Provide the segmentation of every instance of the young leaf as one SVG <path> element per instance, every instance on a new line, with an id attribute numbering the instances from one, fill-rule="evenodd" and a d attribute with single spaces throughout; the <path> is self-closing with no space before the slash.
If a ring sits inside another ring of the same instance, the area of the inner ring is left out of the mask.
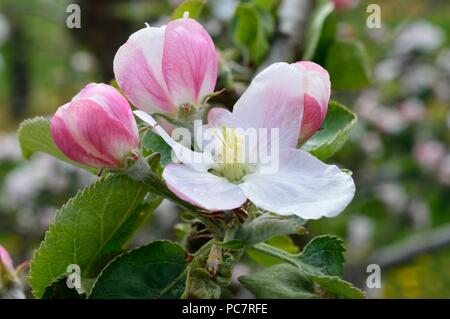
<path id="1" fill-rule="evenodd" d="M 31 263 L 29 279 L 34 295 L 39 298 L 43 295 L 45 289 L 59 277 L 65 274 L 68 266 L 72 264 L 77 264 L 81 268 L 82 285 L 87 283 L 87 278 L 95 277 L 97 273 L 92 273 L 104 247 L 111 241 L 142 201 L 147 191 L 147 186 L 132 180 L 126 176 L 116 175 L 102 178 L 92 185 L 81 191 L 58 211 L 54 222 L 47 232 L 44 240 L 38 250 L 34 252 L 34 257 Z"/>
<path id="2" fill-rule="evenodd" d="M 320 1 L 319 4 L 315 10 L 308 29 L 305 47 L 303 56 L 303 60 L 313 60 L 318 50 L 319 44 L 322 38 L 322 44 L 323 43 L 328 41 L 323 40 L 324 39 L 330 37 L 334 37 L 333 30 L 336 27 L 331 23 L 329 23 L 329 30 L 325 29 L 328 19 L 332 19 L 332 15 L 334 11 L 334 6 L 332 1 L 325 0 L 327 1 Z M 325 35 L 327 37 L 321 37 Z"/>
<path id="3" fill-rule="evenodd" d="M 358 90 L 363 88 L 370 84 L 371 80 L 371 72 L 369 66 L 367 54 L 362 43 L 355 41 L 345 40 L 347 41 L 337 41 L 328 49 L 325 67 L 329 72 L 333 90 Z"/>
<path id="4" fill-rule="evenodd" d="M 305 247 L 300 255 L 299 259 L 306 264 L 314 267 L 314 271 L 318 271 L 322 274 L 343 277 L 343 265 L 345 260 L 343 254 L 345 250 L 343 246 L 343 242 L 340 238 L 333 236 L 325 235 L 316 237 L 309 242 Z"/>
<path id="5" fill-rule="evenodd" d="M 305 233 L 305 229 L 303 226 L 306 221 L 296 216 L 282 217 L 266 213 L 265 213 L 246 224 L 243 224 L 236 234 L 236 237 L 243 240 L 246 245 L 253 245 L 260 242 L 263 242 L 273 237 L 283 235 Z"/>
<path id="6" fill-rule="evenodd" d="M 178 6 L 174 11 L 172 14 L 171 19 L 177 19 L 182 18 L 185 12 L 189 12 L 189 17 L 193 19 L 198 19 L 202 11 L 205 4 L 205 0 L 187 0 L 178 5 Z"/>
<path id="7" fill-rule="evenodd" d="M 186 254 L 183 248 L 178 244 L 168 241 L 161 240 L 153 242 L 149 244 L 127 252 L 119 256 L 108 264 L 99 276 L 93 286 L 90 296 L 91 299 L 122 298 L 145 299 L 156 298 L 175 299 L 180 297 L 184 290 L 186 274 Z"/>
<path id="8" fill-rule="evenodd" d="M 301 148 L 309 152 L 321 160 L 327 159 L 338 151 L 345 143 L 353 126 L 357 121 L 357 115 L 353 112 L 338 102 L 330 101 L 326 118 L 322 124 L 323 128 L 314 134 Z"/>
<path id="9" fill-rule="evenodd" d="M 282 263 L 270 267 L 249 276 L 242 276 L 238 278 L 243 285 L 258 298 L 269 299 L 306 299 L 317 298 L 317 296 L 313 293 L 314 287 L 312 282 L 300 272 L 298 271 L 297 267 L 286 263 Z"/>
<path id="10" fill-rule="evenodd" d="M 21 124 L 18 131 L 18 137 L 22 153 L 25 159 L 29 159 L 35 152 L 43 152 L 53 156 L 61 160 L 69 163 L 75 166 L 83 168 L 94 173 L 96 170 L 73 161 L 66 157 L 56 146 L 51 135 L 50 128 L 50 119 L 40 116 L 23 121 Z"/>

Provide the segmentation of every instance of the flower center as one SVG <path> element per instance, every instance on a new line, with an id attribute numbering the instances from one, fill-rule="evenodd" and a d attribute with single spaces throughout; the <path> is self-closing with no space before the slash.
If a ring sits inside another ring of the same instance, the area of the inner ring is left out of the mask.
<path id="1" fill-rule="evenodd" d="M 255 165 L 248 162 L 246 154 L 247 149 L 245 136 L 239 132 L 234 128 L 228 128 L 223 125 L 220 130 L 214 130 L 213 132 L 217 139 L 218 143 L 215 150 L 215 160 L 219 165 L 218 169 L 213 169 L 211 173 L 227 178 L 230 182 L 239 183 L 244 176 L 254 171 Z"/>

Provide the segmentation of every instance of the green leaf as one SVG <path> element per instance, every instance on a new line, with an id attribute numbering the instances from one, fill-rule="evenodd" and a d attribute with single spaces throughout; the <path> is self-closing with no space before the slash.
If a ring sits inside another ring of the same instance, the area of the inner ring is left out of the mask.
<path id="1" fill-rule="evenodd" d="M 165 167 L 167 164 L 172 163 L 172 158 L 171 154 L 172 150 L 170 146 L 157 134 L 149 130 L 144 136 L 142 140 L 143 147 L 147 150 L 151 152 L 155 152 L 160 153 L 161 157 L 160 164 Z"/>
<path id="2" fill-rule="evenodd" d="M 324 160 L 330 157 L 334 154 L 344 145 L 347 140 L 352 127 L 357 121 L 357 115 L 353 112 L 338 102 L 332 101 L 329 102 L 327 115 L 322 125 L 323 128 L 314 134 L 301 148 L 309 152 L 321 160 Z"/>
<path id="3" fill-rule="evenodd" d="M 354 299 L 365 298 L 365 294 L 360 290 L 341 278 L 343 275 L 343 267 L 345 259 L 343 254 L 345 250 L 343 246 L 343 241 L 338 237 L 327 235 L 316 237 L 310 241 L 298 258 L 300 262 L 300 266 L 311 280 L 318 284 L 328 293 L 339 298 L 350 298 Z"/>
<path id="4" fill-rule="evenodd" d="M 269 299 L 309 299 L 318 297 L 313 293 L 314 287 L 312 282 L 298 271 L 297 267 L 286 263 L 276 265 L 272 266 L 249 276 L 242 276 L 238 278 L 243 285 L 258 298 Z"/>
<path id="5" fill-rule="evenodd" d="M 172 14 L 171 19 L 177 19 L 182 18 L 185 12 L 189 12 L 189 17 L 193 19 L 198 19 L 204 7 L 205 3 L 205 1 L 201 0 L 187 0 L 178 5 L 178 6 L 174 11 Z"/>
<path id="6" fill-rule="evenodd" d="M 335 41 L 337 32 L 338 24 L 338 19 L 336 14 L 334 10 L 327 18 L 324 23 L 320 39 L 317 45 L 313 60 L 320 65 L 324 65 L 326 60 L 329 49 Z"/>
<path id="7" fill-rule="evenodd" d="M 79 295 L 75 288 L 69 288 L 67 284 L 67 275 L 63 275 L 58 278 L 50 285 L 46 288 L 44 293 L 41 299 L 84 299 L 86 295 Z"/>
<path id="8" fill-rule="evenodd" d="M 184 291 L 186 274 L 186 254 L 183 248 L 178 244 L 168 241 L 156 241 L 125 253 L 119 256 L 108 264 L 99 276 L 93 286 L 90 296 L 91 299 L 122 298 L 142 299 L 159 298 L 172 299 L 179 298 Z"/>
<path id="9" fill-rule="evenodd" d="M 75 264 L 80 267 L 83 287 L 88 286 L 89 280 L 97 275 L 94 270 L 104 248 L 110 241 L 114 239 L 123 226 L 141 203 L 147 191 L 147 187 L 141 183 L 132 180 L 126 176 L 120 175 L 111 175 L 102 178 L 92 185 L 81 191 L 58 211 L 54 222 L 46 233 L 45 238 L 38 250 L 34 253 L 34 257 L 31 263 L 29 279 L 34 295 L 38 298 L 42 296 L 46 288 L 59 277 L 65 274 L 68 265 Z"/>
<path id="10" fill-rule="evenodd" d="M 261 64 L 264 58 L 267 54 L 269 50 L 269 43 L 263 26 L 260 26 L 256 35 L 249 48 L 250 56 L 251 61 L 256 65 L 257 65 Z"/>
<path id="11" fill-rule="evenodd" d="M 258 32 L 259 24 L 258 17 L 256 13 L 250 4 L 243 3 L 237 6 L 234 17 L 233 34 L 234 38 L 239 44 L 244 45 L 250 45 Z"/>
<path id="12" fill-rule="evenodd" d="M 256 5 L 255 9 L 265 35 L 271 36 L 275 31 L 275 19 L 272 13 L 272 12 L 266 10 L 258 7 Z"/>
<path id="13" fill-rule="evenodd" d="M 298 268 L 298 271 L 320 287 L 319 294 L 327 297 L 346 298 L 365 298 L 365 293 L 342 279 L 344 258 L 343 253 L 345 249 L 342 244 L 342 240 L 334 236 L 327 235 L 314 238 L 304 249 L 302 253 L 296 255 L 288 253 L 265 244 L 258 244 L 254 246 L 254 249 L 278 258 Z"/>
<path id="14" fill-rule="evenodd" d="M 307 244 L 298 258 L 304 263 L 314 267 L 314 271 L 323 274 L 342 277 L 343 275 L 343 265 L 345 260 L 343 254 L 345 250 L 343 246 L 343 242 L 340 238 L 333 236 L 325 235 L 316 237 Z"/>
<path id="15" fill-rule="evenodd" d="M 350 283 L 338 277 L 334 276 L 328 276 L 308 274 L 308 278 L 316 283 L 323 289 L 327 292 L 338 298 L 349 299 L 365 299 L 366 297 L 365 293 L 359 289 L 355 287 Z"/>
<path id="16" fill-rule="evenodd" d="M 286 235 L 287 236 L 277 236 L 270 239 L 265 242 L 267 244 L 273 247 L 275 247 L 284 251 L 291 254 L 295 254 L 299 252 L 299 248 L 293 241 L 291 237 Z M 246 250 L 247 255 L 254 261 L 259 264 L 265 266 L 271 266 L 282 262 L 280 259 L 264 254 L 250 247 L 250 248 Z"/>
<path id="17" fill-rule="evenodd" d="M 102 267 L 99 270 L 110 260 L 110 257 L 122 253 L 133 236 L 145 223 L 150 217 L 155 210 L 162 202 L 163 198 L 149 193 L 141 204 L 135 208 L 132 214 L 127 219 L 115 234 L 111 240 L 102 248 L 99 259 L 104 259 L 106 263 L 99 263 L 98 267 Z"/>
<path id="18" fill-rule="evenodd" d="M 306 231 L 303 226 L 306 221 L 300 217 L 294 216 L 284 217 L 267 213 L 266 213 L 241 226 L 236 234 L 236 238 L 241 239 L 245 242 L 246 245 L 253 245 L 260 242 L 263 242 L 273 237 L 283 235 L 305 233 Z"/>
<path id="19" fill-rule="evenodd" d="M 267 15 L 263 15 L 261 10 L 260 10 L 252 3 L 241 3 L 236 9 L 232 27 L 234 40 L 244 48 L 249 56 L 251 62 L 257 65 L 260 64 L 267 53 L 269 49 L 268 36 L 271 29 L 272 31 L 274 22 L 269 19 Z"/>
<path id="20" fill-rule="evenodd" d="M 51 135 L 50 128 L 50 119 L 41 116 L 23 121 L 20 126 L 18 132 L 18 137 L 22 153 L 25 159 L 29 159 L 35 152 L 43 152 L 53 156 L 61 160 L 69 163 L 75 166 L 83 168 L 94 173 L 97 171 L 95 169 L 75 162 L 66 157 L 58 148 L 55 144 Z"/>
<path id="21" fill-rule="evenodd" d="M 329 73 L 333 90 L 358 90 L 365 87 L 371 83 L 371 72 L 369 66 L 367 54 L 362 43 L 357 41 L 345 40 L 347 41 L 336 41 L 330 48 L 327 55 L 325 66 Z"/>
<path id="22" fill-rule="evenodd" d="M 325 49 L 326 45 L 332 41 L 335 35 L 336 27 L 336 20 L 333 14 L 334 8 L 332 1 L 325 0 L 327 1 L 321 1 L 315 10 L 310 24 L 308 28 L 303 57 L 303 60 L 313 60 L 320 47 L 321 51 Z"/>

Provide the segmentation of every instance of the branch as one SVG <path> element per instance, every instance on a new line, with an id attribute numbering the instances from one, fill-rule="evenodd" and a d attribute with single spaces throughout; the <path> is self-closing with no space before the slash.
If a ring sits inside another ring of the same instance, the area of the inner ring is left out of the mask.
<path id="1" fill-rule="evenodd" d="M 386 247 L 378 250 L 371 254 L 368 259 L 369 263 L 379 264 L 382 269 L 384 269 L 400 265 L 408 262 L 418 255 L 425 253 L 429 253 L 445 247 L 450 246 L 450 223 L 431 230 L 413 235 L 403 240 Z"/>

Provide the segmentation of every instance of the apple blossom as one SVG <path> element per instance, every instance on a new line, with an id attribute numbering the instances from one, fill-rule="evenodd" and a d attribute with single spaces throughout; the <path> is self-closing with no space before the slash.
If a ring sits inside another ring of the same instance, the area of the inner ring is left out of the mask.
<path id="1" fill-rule="evenodd" d="M 123 162 L 133 151 L 139 147 L 139 136 L 135 120 L 128 102 L 116 89 L 108 85 L 91 83 L 86 87 L 68 103 L 60 107 L 52 118 L 51 125 L 51 132 L 54 142 L 65 155 L 74 161 L 97 168 L 112 167 L 117 168 L 123 166 Z"/>
<path id="2" fill-rule="evenodd" d="M 323 216 L 332 217 L 341 212 L 348 204 L 354 196 L 355 188 L 352 178 L 334 165 L 326 165 L 307 152 L 296 149 L 301 127 L 305 94 L 308 87 L 305 82 L 308 75 L 297 66 L 284 63 L 275 63 L 256 76 L 247 90 L 237 102 L 232 113 L 224 109 L 215 109 L 207 116 L 212 132 L 213 145 L 220 146 L 210 153 L 204 149 L 203 153 L 193 151 L 175 142 L 156 122 L 151 116 L 141 111 L 135 111 L 136 115 L 151 125 L 154 129 L 174 150 L 181 163 L 171 163 L 164 168 L 163 177 L 169 189 L 182 199 L 209 211 L 228 210 L 239 207 L 249 200 L 262 209 L 282 215 L 297 215 L 306 219 L 316 219 Z M 278 161 L 278 170 L 270 173 L 264 171 L 265 166 L 264 157 L 258 157 L 256 162 L 250 162 L 242 153 L 252 153 L 265 146 L 269 148 L 278 147 L 278 158 L 270 158 L 271 161 Z M 279 129 L 278 140 L 274 140 L 271 134 L 264 145 L 260 135 L 255 143 L 245 143 L 246 138 L 241 131 L 250 129 Z M 201 161 L 188 160 L 192 158 L 201 158 Z"/>
<path id="3" fill-rule="evenodd" d="M 175 115 L 180 106 L 188 107 L 197 106 L 201 103 L 204 97 L 213 92 L 217 79 L 217 72 L 218 68 L 217 55 L 213 41 L 207 32 L 198 22 L 185 16 L 185 17 L 171 21 L 167 25 L 159 27 L 146 27 L 132 34 L 127 42 L 119 48 L 114 59 L 114 72 L 118 83 L 125 94 L 135 106 L 150 113 L 159 112 Z"/>

